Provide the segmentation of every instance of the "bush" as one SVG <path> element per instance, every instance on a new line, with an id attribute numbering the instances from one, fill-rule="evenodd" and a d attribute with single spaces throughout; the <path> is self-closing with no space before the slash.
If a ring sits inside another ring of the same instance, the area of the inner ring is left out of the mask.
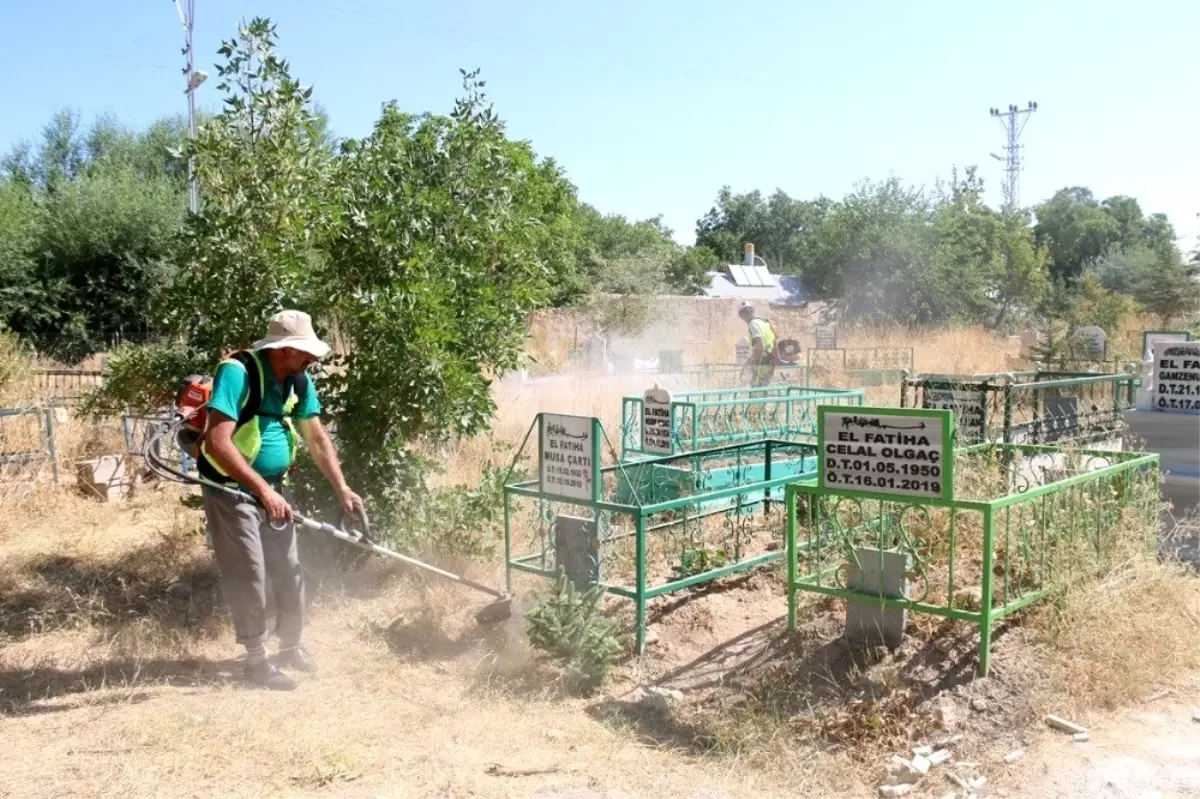
<path id="1" fill-rule="evenodd" d="M 20 388 L 32 379 L 31 354 L 16 335 L 0 327 L 0 397 L 6 397 L 18 392 Z"/>
<path id="2" fill-rule="evenodd" d="M 182 347 L 159 344 L 145 345 L 124 345 L 115 350 L 105 361 L 103 385 L 84 398 L 80 411 L 95 418 L 124 414 L 127 410 L 141 414 L 152 414 L 171 407 L 181 381 L 190 374 L 213 374 L 218 360 Z"/>
<path id="3" fill-rule="evenodd" d="M 538 605 L 526 615 L 529 625 L 528 636 L 533 647 L 560 663 L 573 687 L 586 691 L 592 690 L 600 684 L 612 669 L 622 648 L 616 622 L 604 615 L 601 605 L 604 590 L 602 586 L 593 586 L 581 593 L 564 573 L 560 573 L 553 590 L 545 596 L 537 595 Z"/>

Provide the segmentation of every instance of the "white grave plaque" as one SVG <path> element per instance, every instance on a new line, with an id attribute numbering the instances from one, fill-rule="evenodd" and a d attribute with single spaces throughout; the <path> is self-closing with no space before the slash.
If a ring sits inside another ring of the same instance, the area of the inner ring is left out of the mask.
<path id="1" fill-rule="evenodd" d="M 837 329 L 835 325 L 822 325 L 815 328 L 816 346 L 817 349 L 837 349 Z"/>
<path id="2" fill-rule="evenodd" d="M 1200 342 L 1159 342 L 1154 345 L 1154 385 L 1153 410 L 1167 412 L 1200 414 Z"/>
<path id="3" fill-rule="evenodd" d="M 643 401 L 642 432 L 642 448 L 644 452 L 654 454 L 672 454 L 671 420 L 672 410 L 672 396 L 669 390 L 656 386 L 644 392 Z"/>
<path id="4" fill-rule="evenodd" d="M 873 408 L 846 409 L 839 406 L 819 406 L 819 485 L 826 488 L 890 496 L 951 499 L 953 495 L 953 448 L 950 436 L 952 413 L 946 410 Z"/>
<path id="5" fill-rule="evenodd" d="M 543 493 L 570 499 L 589 500 L 593 499 L 593 487 L 598 467 L 594 462 L 593 433 L 595 422 L 594 418 L 565 415 L 542 414 L 540 436 L 540 488 Z"/>

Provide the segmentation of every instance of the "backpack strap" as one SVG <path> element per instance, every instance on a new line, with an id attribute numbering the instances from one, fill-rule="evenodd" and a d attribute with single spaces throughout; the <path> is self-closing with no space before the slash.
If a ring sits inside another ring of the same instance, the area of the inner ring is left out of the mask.
<path id="1" fill-rule="evenodd" d="M 266 394 L 267 386 L 265 371 L 267 365 L 259 362 L 255 354 L 246 353 L 254 363 L 253 371 L 247 366 L 248 377 L 250 381 L 251 391 L 238 422 L 239 428 L 246 421 L 256 416 L 274 419 L 281 421 L 293 415 L 291 411 L 282 414 L 264 413 L 261 407 Z M 284 378 L 281 388 L 283 401 L 286 405 L 289 396 L 294 392 L 297 398 L 296 406 L 304 401 L 310 388 L 311 379 L 306 372 L 296 376 L 290 375 Z M 254 386 L 258 386 L 258 394 L 254 393 Z"/>
<path id="2" fill-rule="evenodd" d="M 241 406 L 235 428 L 240 428 L 260 414 L 265 392 L 265 375 L 258 357 L 254 352 L 243 350 L 234 354 L 229 358 L 242 364 L 246 371 L 248 392 L 246 402 Z"/>

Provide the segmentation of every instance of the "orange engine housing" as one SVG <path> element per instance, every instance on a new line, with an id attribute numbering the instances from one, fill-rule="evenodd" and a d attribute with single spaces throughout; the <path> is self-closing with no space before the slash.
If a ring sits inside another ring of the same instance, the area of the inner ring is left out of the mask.
<path id="1" fill-rule="evenodd" d="M 200 375 L 191 375 L 184 379 L 176 402 L 176 411 L 184 420 L 184 428 L 193 433 L 199 434 L 204 432 L 207 418 L 207 405 L 212 395 L 213 381 L 211 377 Z"/>

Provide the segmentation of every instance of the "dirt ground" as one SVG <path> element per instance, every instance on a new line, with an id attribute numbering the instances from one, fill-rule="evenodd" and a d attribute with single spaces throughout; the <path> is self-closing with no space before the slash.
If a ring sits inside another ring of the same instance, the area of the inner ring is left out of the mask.
<path id="1" fill-rule="evenodd" d="M 839 642 L 840 609 L 834 601 L 810 605 L 798 635 L 785 635 L 780 576 L 767 571 L 731 579 L 709 589 L 661 599 L 652 609 L 652 641 L 646 658 L 625 660 L 612 682 L 594 697 L 573 697 L 527 648 L 519 615 L 505 625 L 481 629 L 470 620 L 480 598 L 460 589 L 377 568 L 325 579 L 313 603 L 307 641 L 323 668 L 290 694 L 246 689 L 196 511 L 183 508 L 171 494 L 147 491 L 121 507 L 64 496 L 0 523 L 0 741 L 0 796 L 529 796 L 534 797 L 872 795 L 891 754 L 961 733 L 949 771 L 987 779 L 998 795 L 1185 796 L 1197 792 L 1199 729 L 1188 708 L 1200 705 L 1194 680 L 1168 682 L 1174 694 L 1145 705 L 1087 715 L 1093 741 L 1081 745 L 1036 723 L 1052 686 L 1032 626 L 1012 625 L 997 635 L 991 678 L 973 679 L 975 641 L 969 631 L 914 622 L 907 643 L 895 652 L 850 652 Z M 658 708 L 638 699 L 640 685 L 676 688 L 680 695 Z M 933 773 L 911 795 L 942 796 L 955 786 Z M 1029 750 L 1021 761 L 1005 765 L 1003 756 L 1017 747 Z M 877 716 L 884 724 L 864 739 L 861 726 Z"/>

